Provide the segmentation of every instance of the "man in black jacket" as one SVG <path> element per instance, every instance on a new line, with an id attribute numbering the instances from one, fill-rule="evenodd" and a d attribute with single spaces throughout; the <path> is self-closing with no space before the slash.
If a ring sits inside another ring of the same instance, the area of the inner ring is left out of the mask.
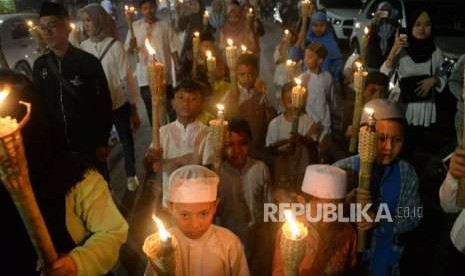
<path id="1" fill-rule="evenodd" d="M 48 112 L 54 126 L 53 130 L 57 141 L 64 144 L 68 149 L 83 156 L 100 169 L 104 168 L 105 160 L 109 153 L 108 140 L 112 122 L 112 107 L 110 94 L 104 72 L 99 60 L 90 54 L 74 47 L 67 41 L 70 30 L 68 13 L 61 4 L 45 2 L 41 7 L 39 18 L 40 24 L 39 28 L 43 37 L 47 44 L 50 51 L 38 58 L 34 64 L 33 77 L 39 93 L 45 100 Z"/>

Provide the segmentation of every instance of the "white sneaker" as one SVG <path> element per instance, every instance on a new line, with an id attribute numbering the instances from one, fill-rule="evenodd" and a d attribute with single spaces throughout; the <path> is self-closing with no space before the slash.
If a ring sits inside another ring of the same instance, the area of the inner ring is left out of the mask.
<path id="1" fill-rule="evenodd" d="M 137 176 L 132 176 L 134 177 L 128 177 L 127 187 L 129 191 L 134 191 L 138 188 L 139 184 L 139 180 L 138 180 Z"/>

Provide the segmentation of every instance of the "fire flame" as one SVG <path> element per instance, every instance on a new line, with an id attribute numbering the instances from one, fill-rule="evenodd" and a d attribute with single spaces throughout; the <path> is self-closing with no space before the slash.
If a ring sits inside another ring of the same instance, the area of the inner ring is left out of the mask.
<path id="1" fill-rule="evenodd" d="M 229 38 L 228 37 L 227 42 L 228 46 L 233 46 L 234 44 L 233 40 Z"/>
<path id="2" fill-rule="evenodd" d="M 245 45 L 241 45 L 241 48 L 243 53 L 247 53 L 247 47 Z"/>
<path id="3" fill-rule="evenodd" d="M 364 110 L 369 116 L 373 116 L 374 112 L 374 109 L 373 108 L 365 107 Z"/>
<path id="4" fill-rule="evenodd" d="M 253 8 L 249 8 L 249 13 L 253 13 Z"/>
<path id="5" fill-rule="evenodd" d="M 207 11 L 205 11 L 204 14 L 205 17 L 208 17 L 209 16 L 209 12 Z"/>
<path id="6" fill-rule="evenodd" d="M 207 59 L 211 59 L 212 57 L 212 53 L 209 49 L 208 51 L 207 49 L 206 54 Z"/>
<path id="7" fill-rule="evenodd" d="M 290 32 L 287 28 L 284 32 L 284 33 L 287 37 L 290 33 Z"/>
<path id="8" fill-rule="evenodd" d="M 291 210 L 287 209 L 288 210 L 284 210 L 284 214 L 287 222 L 289 224 L 292 236 L 295 239 L 299 239 L 302 234 L 299 228 L 296 220 Z"/>
<path id="9" fill-rule="evenodd" d="M 34 24 L 32 20 L 28 20 L 27 23 L 28 27 L 33 28 L 34 26 Z"/>
<path id="10" fill-rule="evenodd" d="M 2 103 L 8 96 L 11 91 L 10 90 L 8 87 L 5 87 L 4 89 L 0 91 L 0 103 Z"/>
<path id="11" fill-rule="evenodd" d="M 73 31 L 74 30 L 76 29 L 76 25 L 74 23 L 70 23 L 70 27 Z"/>
<path id="12" fill-rule="evenodd" d="M 358 71 L 360 71 L 362 68 L 362 63 L 360 61 L 356 61 L 355 63 L 355 67 L 356 66 Z"/>
<path id="13" fill-rule="evenodd" d="M 128 11 L 129 9 L 128 5 L 125 5 L 124 8 L 125 11 Z"/>
<path id="14" fill-rule="evenodd" d="M 296 64 L 294 61 L 289 59 L 289 60 L 286 61 L 286 65 L 288 66 L 292 66 Z"/>
<path id="15" fill-rule="evenodd" d="M 155 49 L 152 47 L 148 38 L 146 38 L 145 41 L 145 46 L 148 52 L 151 56 L 154 56 L 156 53 Z"/>
<path id="16" fill-rule="evenodd" d="M 199 38 L 200 34 L 199 32 L 194 32 L 194 37 Z"/>
<path id="17" fill-rule="evenodd" d="M 152 218 L 155 222 L 157 226 L 161 241 L 167 241 L 170 236 L 171 236 L 169 232 L 166 229 L 163 224 L 161 220 L 154 215 L 152 215 Z"/>
<path id="18" fill-rule="evenodd" d="M 297 86 L 300 86 L 302 82 L 301 79 L 297 78 L 294 79 L 294 80 Z"/>
<path id="19" fill-rule="evenodd" d="M 220 111 L 224 111 L 224 107 L 225 108 L 223 104 L 217 104 L 216 106 L 219 112 Z"/>
<path id="20" fill-rule="evenodd" d="M 364 34 L 367 35 L 369 34 L 370 30 L 368 27 L 365 27 L 364 30 Z"/>

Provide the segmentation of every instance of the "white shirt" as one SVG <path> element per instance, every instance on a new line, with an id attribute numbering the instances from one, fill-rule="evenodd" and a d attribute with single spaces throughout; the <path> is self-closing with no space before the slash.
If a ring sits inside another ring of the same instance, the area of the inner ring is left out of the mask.
<path id="1" fill-rule="evenodd" d="M 331 124 L 331 120 L 330 109 L 334 102 L 334 85 L 331 73 L 323 71 L 318 74 L 313 73 L 308 70 L 298 77 L 302 80 L 302 84 L 306 86 L 307 90 L 307 100 L 305 108 L 307 114 L 314 122 L 322 125 L 324 129 L 322 135 L 330 132 Z"/>
<path id="2" fill-rule="evenodd" d="M 164 76 L 166 84 L 175 84 L 175 75 L 172 57 L 171 54 L 179 51 L 180 43 L 179 39 L 174 30 L 169 23 L 161 21 L 156 21 L 155 23 L 151 24 L 146 23 L 144 19 L 133 22 L 133 27 L 138 49 L 139 49 L 139 61 L 136 68 L 136 71 L 139 87 L 146 86 L 148 85 L 147 69 L 147 65 L 150 60 L 150 58 L 145 47 L 145 39 L 149 38 L 151 46 L 153 47 L 156 52 L 156 57 L 158 61 L 164 65 Z M 131 36 L 128 31 L 125 44 L 127 49 L 128 49 Z"/>
<path id="3" fill-rule="evenodd" d="M 445 212 L 452 213 L 461 212 L 457 218 L 452 228 L 450 235 L 451 240 L 457 250 L 465 254 L 465 209 L 460 209 L 457 205 L 456 201 L 457 197 L 458 184 L 458 180 L 448 173 L 445 179 L 440 188 L 439 195 L 440 199 L 440 203 L 442 207 Z"/>
<path id="4" fill-rule="evenodd" d="M 113 44 L 109 49 L 101 61 L 107 80 L 112 100 L 112 106 L 114 110 L 122 106 L 127 102 L 132 100 L 129 94 L 129 88 L 127 82 L 127 75 L 130 71 L 124 46 L 121 42 L 117 40 Z M 92 54 L 99 59 L 102 55 L 104 51 L 114 38 L 108 37 L 98 42 L 93 42 L 92 40 L 88 39 L 81 43 L 81 49 Z"/>
<path id="5" fill-rule="evenodd" d="M 400 57 L 396 68 L 389 68 L 385 62 L 380 69 L 381 72 L 389 76 L 393 71 L 393 70 L 397 68 L 400 80 L 402 78 L 423 75 L 432 75 L 440 78 L 441 83 L 440 87 L 434 88 L 437 92 L 442 92 L 447 82 L 446 76 L 440 76 L 440 72 L 443 60 L 443 56 L 441 50 L 438 48 L 433 52 L 432 57 L 429 61 L 422 63 L 415 63 L 410 56 L 401 52 Z M 436 122 L 436 104 L 432 101 L 430 102 L 412 102 L 407 104 L 405 116 L 409 125 L 429 127 L 431 124 Z"/>
<path id="6" fill-rule="evenodd" d="M 205 141 L 207 140 L 208 130 L 207 126 L 199 121 L 195 121 L 185 127 L 177 120 L 173 122 L 163 126 L 160 129 L 160 143 L 163 153 L 163 159 L 171 159 L 182 156 L 187 154 L 196 153 L 200 156 L 196 163 L 201 164 L 203 160 L 202 159 L 205 146 Z M 163 184 L 163 201 L 165 205 L 169 197 L 169 174 L 163 170 L 162 176 Z"/>
<path id="7" fill-rule="evenodd" d="M 285 118 L 284 114 L 281 114 L 273 119 L 269 124 L 266 139 L 266 145 L 269 146 L 279 141 L 286 140 L 291 137 L 292 126 L 293 122 L 289 121 Z M 308 115 L 302 114 L 299 118 L 298 129 L 298 133 L 303 136 L 307 136 L 310 129 L 314 122 Z"/>
<path id="8" fill-rule="evenodd" d="M 176 239 L 178 243 L 177 254 L 182 260 L 177 260 L 180 264 L 177 268 L 175 275 L 180 276 L 246 276 L 250 275 L 245 255 L 239 238 L 230 231 L 222 227 L 211 225 L 205 234 L 198 239 L 193 240 L 185 236 L 177 227 L 168 230 Z M 156 273 L 149 264 L 144 276 L 154 276 Z"/>

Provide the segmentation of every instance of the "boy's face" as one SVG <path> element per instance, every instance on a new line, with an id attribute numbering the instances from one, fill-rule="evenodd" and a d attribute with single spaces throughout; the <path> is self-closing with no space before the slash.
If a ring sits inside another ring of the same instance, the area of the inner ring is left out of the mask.
<path id="1" fill-rule="evenodd" d="M 192 91 L 187 92 L 182 89 L 176 92 L 172 101 L 172 105 L 175 111 L 178 118 L 189 119 L 194 119 L 201 113 L 204 103 L 203 98 L 199 92 L 190 92 Z"/>
<path id="2" fill-rule="evenodd" d="M 249 143 L 250 141 L 245 133 L 238 133 L 230 131 L 226 133 L 224 149 L 226 157 L 228 163 L 235 168 L 240 169 L 244 166 L 246 162 L 249 155 L 250 148 Z"/>
<path id="3" fill-rule="evenodd" d="M 378 99 L 379 98 L 383 95 L 385 90 L 384 86 L 378 84 L 370 83 L 366 86 L 363 97 L 366 103 L 374 99 Z"/>
<path id="4" fill-rule="evenodd" d="M 249 90 L 254 88 L 257 77 L 257 71 L 255 67 L 241 64 L 237 67 L 237 71 L 238 83 L 244 88 Z"/>
<path id="5" fill-rule="evenodd" d="M 313 23 L 312 24 L 312 29 L 313 33 L 317 36 L 322 36 L 326 32 L 327 24 L 325 21 L 318 21 Z"/>
<path id="6" fill-rule="evenodd" d="M 388 165 L 392 163 L 398 156 L 402 149 L 404 141 L 404 131 L 403 127 L 401 123 L 393 120 L 379 120 L 376 124 L 377 131 L 378 135 L 377 159 L 378 163 L 384 165 Z"/>
<path id="7" fill-rule="evenodd" d="M 292 91 L 286 91 L 282 96 L 282 103 L 284 108 L 286 112 L 291 112 L 293 111 L 292 100 Z"/>
<path id="8" fill-rule="evenodd" d="M 156 5 L 156 4 L 150 1 L 142 4 L 140 8 L 143 16 L 145 20 L 151 21 L 155 19 Z"/>
<path id="9" fill-rule="evenodd" d="M 44 16 L 39 18 L 39 29 L 43 38 L 49 47 L 53 49 L 60 47 L 68 43 L 68 37 L 70 32 L 70 28 L 68 22 L 56 16 Z"/>
<path id="10" fill-rule="evenodd" d="M 209 228 L 213 221 L 214 216 L 216 212 L 217 205 L 217 201 L 213 202 L 199 203 L 169 203 L 169 208 L 175 220 L 177 226 L 185 236 L 191 239 L 198 239 L 202 237 Z"/>
<path id="11" fill-rule="evenodd" d="M 240 22 L 241 18 L 241 10 L 237 8 L 233 8 L 230 12 L 227 17 L 227 19 L 230 24 L 238 24 Z"/>
<path id="12" fill-rule="evenodd" d="M 318 55 L 311 50 L 307 49 L 305 52 L 305 61 L 307 68 L 313 70 L 319 68 L 320 68 L 321 65 L 323 61 Z"/>

